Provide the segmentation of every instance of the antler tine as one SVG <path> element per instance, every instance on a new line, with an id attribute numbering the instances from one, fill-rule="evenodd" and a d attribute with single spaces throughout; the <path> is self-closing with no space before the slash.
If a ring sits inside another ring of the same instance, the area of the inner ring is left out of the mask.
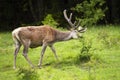
<path id="1" fill-rule="evenodd" d="M 66 8 L 63 12 L 65 18 L 71 27 L 75 27 L 75 26 L 71 21 L 72 17 L 72 13 L 71 12 L 69 19 L 66 12 Z"/>
<path id="2" fill-rule="evenodd" d="M 72 17 L 72 13 L 70 13 L 70 17 L 69 18 L 71 22 Z"/>
<path id="3" fill-rule="evenodd" d="M 75 27 L 75 29 L 79 27 L 80 23 L 80 19 Z"/>
<path id="4" fill-rule="evenodd" d="M 76 23 L 76 21 L 74 21 L 74 26 Z"/>

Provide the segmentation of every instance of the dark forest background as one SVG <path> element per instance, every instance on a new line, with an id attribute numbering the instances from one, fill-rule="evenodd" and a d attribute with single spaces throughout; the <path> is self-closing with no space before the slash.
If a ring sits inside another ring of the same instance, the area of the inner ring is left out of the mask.
<path id="1" fill-rule="evenodd" d="M 63 17 L 63 13 L 62 13 L 64 9 L 68 9 L 66 10 L 71 11 L 71 8 L 75 7 L 78 4 L 83 2 L 85 0 L 0 0 L 0 30 L 12 30 L 17 27 L 21 26 L 30 25 L 42 25 L 42 21 L 43 21 L 47 14 L 52 14 L 53 17 L 58 24 L 59 22 L 59 26 L 64 26 L 65 21 Z M 105 0 L 104 7 L 107 7 L 107 10 L 105 11 L 105 15 L 103 19 L 99 21 L 98 25 L 99 24 L 119 24 L 120 22 L 120 0 Z M 73 13 L 77 15 L 76 12 L 72 11 Z M 89 1 L 91 0 L 87 0 Z"/>

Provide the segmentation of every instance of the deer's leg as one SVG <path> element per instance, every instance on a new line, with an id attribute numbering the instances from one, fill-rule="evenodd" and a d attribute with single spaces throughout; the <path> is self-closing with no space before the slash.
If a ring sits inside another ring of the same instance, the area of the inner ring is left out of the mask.
<path id="1" fill-rule="evenodd" d="M 59 60 L 57 55 L 56 52 L 55 47 L 54 49 L 53 45 L 49 45 L 49 46 L 54 54 L 57 60 Z"/>
<path id="2" fill-rule="evenodd" d="M 43 44 L 41 54 L 40 61 L 39 59 L 38 67 L 41 68 L 41 66 L 44 54 L 47 47 L 47 44 Z"/>
<path id="3" fill-rule="evenodd" d="M 27 55 L 29 46 L 30 44 L 29 40 L 28 42 L 27 42 L 23 45 L 24 47 L 23 51 L 23 55 L 32 68 L 34 67 L 34 66 L 30 60 Z"/>
<path id="4" fill-rule="evenodd" d="M 15 45 L 14 58 L 14 63 L 13 68 L 16 69 L 16 58 L 21 46 L 22 45 L 18 42 L 16 42 Z"/>

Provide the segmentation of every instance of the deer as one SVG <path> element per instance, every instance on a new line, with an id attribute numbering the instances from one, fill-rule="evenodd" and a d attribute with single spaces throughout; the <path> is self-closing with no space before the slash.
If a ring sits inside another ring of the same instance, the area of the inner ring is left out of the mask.
<path id="1" fill-rule="evenodd" d="M 35 48 L 41 46 L 42 46 L 42 48 L 39 61 L 38 66 L 40 69 L 41 67 L 43 58 L 45 51 L 48 45 L 54 54 L 57 60 L 58 60 L 58 55 L 57 57 L 56 51 L 53 45 L 54 45 L 54 43 L 63 41 L 67 41 L 72 39 L 76 39 L 82 36 L 80 35 L 85 32 L 87 29 L 88 28 L 84 28 L 80 26 L 80 22 L 79 20 L 76 24 L 76 20 L 73 24 L 71 20 L 72 18 L 72 14 L 71 12 L 69 17 L 67 16 L 67 12 L 66 8 L 63 12 L 65 20 L 67 21 L 70 26 L 70 29 L 67 31 L 63 31 L 50 27 L 52 26 L 47 25 L 35 26 L 31 26 L 19 27 L 13 30 L 12 32 L 12 36 L 15 46 L 14 57 L 14 61 L 13 68 L 16 69 L 16 61 L 17 55 L 19 51 L 21 46 L 23 46 L 23 52 L 22 54 L 28 63 L 33 69 L 34 67 L 34 66 L 28 57 L 28 49 L 31 48 Z"/>

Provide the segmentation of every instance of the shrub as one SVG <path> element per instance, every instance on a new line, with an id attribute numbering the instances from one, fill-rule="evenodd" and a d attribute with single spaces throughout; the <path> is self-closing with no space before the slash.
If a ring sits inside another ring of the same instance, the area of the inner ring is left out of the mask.
<path id="1" fill-rule="evenodd" d="M 100 61 L 100 58 L 99 55 L 95 54 L 95 51 L 98 50 L 98 49 L 92 47 L 92 41 L 88 39 L 85 40 L 85 38 L 81 39 L 81 43 L 82 43 L 82 48 L 80 49 L 80 53 L 77 55 L 76 62 L 77 64 L 80 64 L 80 63 L 89 63 L 90 62 L 90 64 L 92 64 L 97 62 Z M 86 40 L 88 40 L 86 41 Z M 88 42 L 87 41 L 88 41 Z"/>
<path id="2" fill-rule="evenodd" d="M 86 43 L 84 37 L 81 41 L 82 43 L 82 47 L 80 51 L 80 54 L 78 56 L 78 60 L 80 60 L 80 62 L 85 62 L 90 61 L 90 58 L 92 55 L 90 51 L 92 47 L 92 43 L 87 43 L 89 44 Z"/>
<path id="3" fill-rule="evenodd" d="M 42 24 L 52 26 L 50 27 L 55 27 L 55 29 L 58 25 L 58 24 L 54 19 L 51 14 L 48 14 L 44 19 L 42 22 Z"/>
<path id="4" fill-rule="evenodd" d="M 95 24 L 100 20 L 102 20 L 105 15 L 106 14 L 104 14 L 107 9 L 107 8 L 103 6 L 105 2 L 105 0 L 83 0 L 83 2 L 79 4 L 78 4 L 73 8 L 71 9 L 77 11 L 79 14 L 78 18 L 76 18 L 81 20 L 81 25 L 85 25 L 89 26 Z"/>

